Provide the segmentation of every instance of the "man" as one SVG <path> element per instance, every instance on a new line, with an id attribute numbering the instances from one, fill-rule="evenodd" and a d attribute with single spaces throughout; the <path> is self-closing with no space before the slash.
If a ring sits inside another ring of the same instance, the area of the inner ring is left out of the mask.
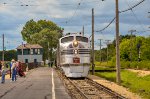
<path id="1" fill-rule="evenodd" d="M 11 69 L 12 73 L 12 81 L 16 81 L 17 80 L 16 75 L 17 73 L 15 60 L 13 58 L 12 61 L 12 65 Z"/>

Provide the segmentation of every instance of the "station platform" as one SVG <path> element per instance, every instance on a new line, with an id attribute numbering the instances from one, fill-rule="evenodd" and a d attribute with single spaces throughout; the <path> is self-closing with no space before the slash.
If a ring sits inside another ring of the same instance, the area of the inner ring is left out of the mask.
<path id="1" fill-rule="evenodd" d="M 28 71 L 25 78 L 23 77 L 18 77 L 17 81 L 11 82 L 10 82 L 11 80 L 9 76 L 10 75 L 6 75 L 6 82 L 4 84 L 0 84 L 0 99 L 71 99 L 71 98 L 66 91 L 65 86 L 64 88 L 63 84 L 57 75 L 55 71 L 53 68 L 45 67 L 41 67 Z"/>

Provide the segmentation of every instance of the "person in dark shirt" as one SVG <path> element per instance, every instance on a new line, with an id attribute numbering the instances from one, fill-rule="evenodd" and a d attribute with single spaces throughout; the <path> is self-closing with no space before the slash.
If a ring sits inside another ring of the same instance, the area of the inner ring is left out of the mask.
<path id="1" fill-rule="evenodd" d="M 2 64 L 0 60 L 0 70 L 2 70 Z"/>

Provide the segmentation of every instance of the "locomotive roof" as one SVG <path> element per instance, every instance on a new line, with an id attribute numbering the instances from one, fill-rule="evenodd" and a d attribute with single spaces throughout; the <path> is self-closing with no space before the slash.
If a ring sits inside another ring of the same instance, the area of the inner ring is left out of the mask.
<path id="1" fill-rule="evenodd" d="M 84 36 L 80 34 L 70 34 L 66 35 L 60 38 L 63 38 L 71 36 L 80 36 L 85 37 L 87 36 Z M 87 38 L 88 38 L 89 37 L 87 37 Z"/>

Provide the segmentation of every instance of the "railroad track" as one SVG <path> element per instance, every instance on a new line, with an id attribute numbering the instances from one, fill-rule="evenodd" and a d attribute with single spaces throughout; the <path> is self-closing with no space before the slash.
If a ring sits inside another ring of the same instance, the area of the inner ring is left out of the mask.
<path id="1" fill-rule="evenodd" d="M 67 89 L 68 92 L 73 99 L 126 99 L 126 98 L 122 96 L 117 93 L 114 92 L 110 89 L 91 80 L 87 78 L 81 79 L 71 79 L 66 77 L 61 73 L 63 72 L 58 71 L 58 75 L 59 75 L 64 84 Z"/>

